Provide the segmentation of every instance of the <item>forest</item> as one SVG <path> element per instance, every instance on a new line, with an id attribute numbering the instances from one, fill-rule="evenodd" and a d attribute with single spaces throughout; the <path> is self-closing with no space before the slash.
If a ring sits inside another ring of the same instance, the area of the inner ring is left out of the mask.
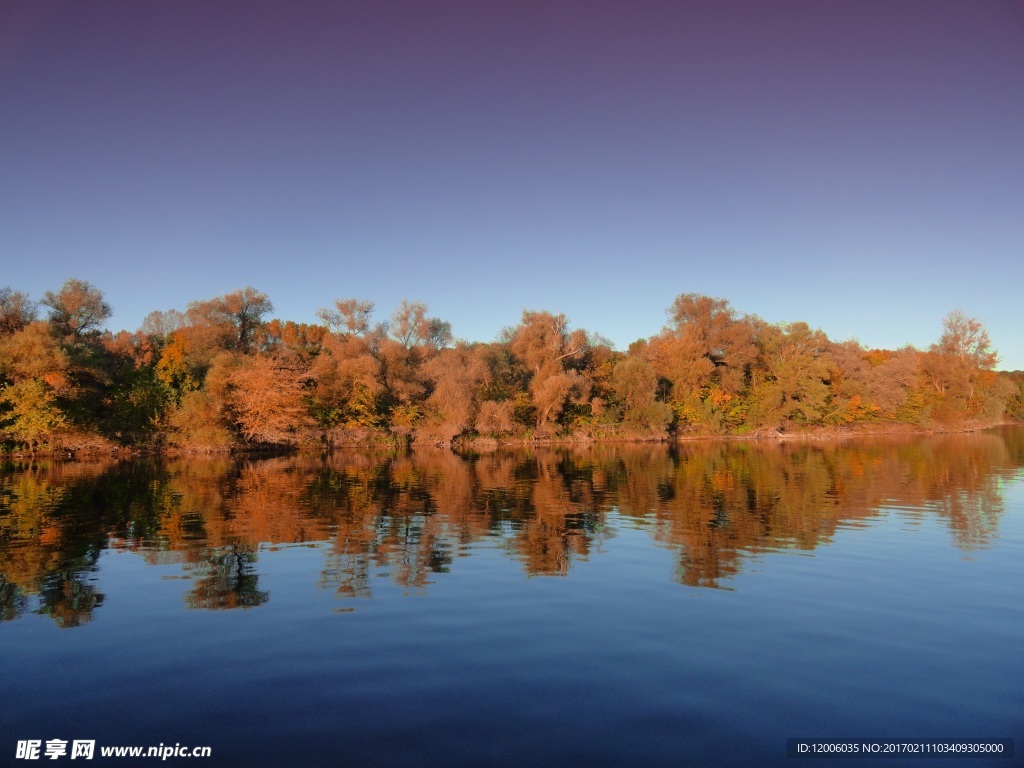
<path id="1" fill-rule="evenodd" d="M 138 330 L 113 333 L 103 327 L 113 312 L 100 289 L 83 280 L 70 279 L 38 300 L 11 288 L 0 289 L 0 449 L 5 452 L 220 451 L 278 448 L 323 451 L 339 445 L 408 444 L 466 447 L 521 442 L 639 440 L 670 440 L 694 436 L 773 436 L 913 430 L 959 430 L 1024 419 L 1024 372 L 998 372 L 998 357 L 981 322 L 955 310 L 944 317 L 941 337 L 928 348 L 866 349 L 855 341 L 834 341 L 804 322 L 772 323 L 738 312 L 724 299 L 684 292 L 674 300 L 662 330 L 620 352 L 598 333 L 572 328 L 564 314 L 527 310 L 492 343 L 454 340 L 449 322 L 430 316 L 426 304 L 403 300 L 387 320 L 375 321 L 373 303 L 349 297 L 317 312 L 320 323 L 306 324 L 275 318 L 269 295 L 250 287 L 190 304 L 183 310 L 153 311 Z"/>

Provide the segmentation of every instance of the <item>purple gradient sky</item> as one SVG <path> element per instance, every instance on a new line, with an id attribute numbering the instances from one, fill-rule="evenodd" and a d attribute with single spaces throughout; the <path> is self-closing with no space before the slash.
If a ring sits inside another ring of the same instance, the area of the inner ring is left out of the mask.
<path id="1" fill-rule="evenodd" d="M 1009 0 L 582 2 L 262 1 L 0 0 L 0 282 L 38 297 L 73 275 L 99 286 L 116 309 L 109 327 L 135 329 L 150 310 L 175 308 L 250 284 L 270 294 L 279 317 L 312 322 L 317 308 L 350 295 L 375 301 L 381 320 L 404 298 L 423 300 L 463 338 L 490 341 L 526 307 L 567 313 L 573 326 L 601 332 L 621 348 L 662 328 L 666 308 L 680 292 L 708 293 L 769 321 L 804 320 L 838 340 L 855 337 L 869 347 L 926 346 L 939 338 L 942 316 L 957 307 L 985 322 L 1005 368 L 1024 369 L 1021 299 L 1024 257 L 1024 2 Z"/>

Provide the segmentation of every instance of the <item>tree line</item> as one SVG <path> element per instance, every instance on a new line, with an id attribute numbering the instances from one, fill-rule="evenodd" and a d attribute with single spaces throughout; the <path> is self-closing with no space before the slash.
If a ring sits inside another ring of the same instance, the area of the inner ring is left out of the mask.
<path id="1" fill-rule="evenodd" d="M 868 350 L 855 341 L 836 342 L 804 322 L 772 323 L 736 311 L 727 300 L 690 293 L 679 295 L 668 310 L 668 323 L 658 333 L 619 352 L 599 334 L 571 328 L 566 315 L 528 309 L 492 343 L 455 341 L 449 323 L 430 315 L 426 304 L 403 300 L 386 321 L 374 321 L 374 303 L 350 298 L 318 310 L 319 323 L 298 323 L 274 317 L 269 296 L 251 287 L 189 304 L 184 311 L 153 311 L 138 330 L 113 333 L 102 328 L 113 312 L 100 290 L 85 281 L 69 278 L 57 292 L 48 291 L 37 301 L 11 288 L 0 289 L 0 438 L 7 450 L 149 449 L 214 450 L 276 446 L 320 447 L 378 442 L 447 445 L 485 441 L 661 439 L 690 435 L 732 435 L 870 429 L 883 425 L 950 429 L 1024 419 L 1024 372 L 997 372 L 997 357 L 983 324 L 957 310 L 945 316 L 941 338 L 927 349 Z"/>

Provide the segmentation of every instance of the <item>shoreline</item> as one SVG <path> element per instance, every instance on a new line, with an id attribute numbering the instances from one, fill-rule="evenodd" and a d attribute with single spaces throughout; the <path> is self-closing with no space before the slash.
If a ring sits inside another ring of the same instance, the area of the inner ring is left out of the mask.
<path id="1" fill-rule="evenodd" d="M 993 423 L 975 423 L 958 426 L 939 426 L 887 425 L 879 429 L 865 425 L 858 429 L 824 428 L 795 432 L 762 429 L 748 434 L 687 434 L 656 436 L 596 437 L 580 434 L 552 437 L 530 438 L 509 438 L 475 437 L 444 442 L 416 441 L 381 435 L 359 441 L 284 446 L 262 445 L 258 446 L 160 447 L 117 446 L 68 448 L 34 451 L 17 450 L 0 452 L 0 460 L 59 459 L 73 461 L 79 458 L 93 459 L 104 456 L 115 459 L 128 459 L 148 457 L 225 457 L 229 456 L 270 457 L 290 455 L 329 454 L 336 450 L 447 450 L 457 453 L 489 452 L 495 450 L 543 447 L 583 447 L 611 445 L 677 445 L 708 441 L 769 443 L 798 442 L 833 442 L 872 437 L 913 437 L 977 433 L 1002 427 L 1024 426 L 1024 422 L 1002 421 Z"/>

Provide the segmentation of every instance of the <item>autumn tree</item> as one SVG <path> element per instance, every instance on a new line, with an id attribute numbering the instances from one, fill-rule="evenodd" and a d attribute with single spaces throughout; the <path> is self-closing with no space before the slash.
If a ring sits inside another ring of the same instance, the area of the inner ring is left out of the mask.
<path id="1" fill-rule="evenodd" d="M 374 302 L 349 298 L 334 301 L 335 309 L 321 308 L 317 313 L 331 331 L 342 336 L 364 336 L 370 331 L 370 321 L 374 308 Z"/>
<path id="2" fill-rule="evenodd" d="M 262 333 L 265 315 L 273 309 L 268 296 L 248 286 L 247 288 L 208 300 L 190 302 L 183 318 L 175 312 L 152 314 L 147 318 L 147 330 L 152 338 L 164 334 L 156 369 L 159 379 L 171 388 L 177 402 L 188 393 L 202 387 L 208 371 L 217 357 L 226 351 L 250 354 L 256 352 L 256 339 L 266 337 Z"/>
<path id="3" fill-rule="evenodd" d="M 12 334 L 22 329 L 30 323 L 35 321 L 37 316 L 37 305 L 25 294 L 6 287 L 0 290 L 0 336 Z"/>
<path id="4" fill-rule="evenodd" d="M 827 424 L 840 425 L 869 420 L 875 417 L 880 410 L 871 391 L 872 368 L 865 351 L 857 341 L 851 340 L 841 343 L 829 342 L 827 347 L 832 364 L 828 377 L 830 392 L 828 405 L 821 421 Z"/>
<path id="5" fill-rule="evenodd" d="M 727 300 L 690 293 L 678 296 L 668 311 L 670 322 L 665 335 L 669 343 L 669 354 L 673 356 L 667 368 L 673 372 L 681 385 L 693 389 L 716 384 L 725 393 L 737 393 L 745 387 L 749 368 L 756 356 L 755 324 L 751 318 L 738 316 Z"/>
<path id="6" fill-rule="evenodd" d="M 378 363 L 383 389 L 381 403 L 388 414 L 393 427 L 398 427 L 406 434 L 418 418 L 420 411 L 419 406 L 427 394 L 427 383 L 420 369 L 425 356 L 423 348 L 418 345 L 408 349 L 401 342 L 389 337 L 383 337 L 371 348 Z"/>
<path id="7" fill-rule="evenodd" d="M 420 302 L 410 302 L 403 299 L 393 314 L 389 328 L 392 337 L 407 349 L 411 348 L 414 344 L 425 339 L 427 335 L 427 319 L 426 314 L 427 306 Z"/>
<path id="8" fill-rule="evenodd" d="M 510 434 L 516 431 L 518 425 L 515 416 L 515 407 L 513 401 L 509 400 L 501 401 L 487 400 L 480 403 L 478 412 L 474 427 L 481 435 L 498 436 Z"/>
<path id="9" fill-rule="evenodd" d="M 969 317 L 961 310 L 953 310 L 943 320 L 944 331 L 937 344 L 933 345 L 932 351 L 956 360 L 961 367 L 967 370 L 994 370 L 998 360 L 998 354 L 991 349 L 991 342 L 987 331 L 979 320 Z"/>
<path id="10" fill-rule="evenodd" d="M 527 389 L 530 372 L 523 363 L 512 351 L 508 342 L 508 336 L 510 332 L 507 328 L 503 333 L 504 339 L 490 343 L 480 343 L 475 346 L 477 352 L 487 364 L 489 371 L 488 379 L 484 392 L 485 399 L 503 400 L 511 398 L 516 392 Z"/>
<path id="11" fill-rule="evenodd" d="M 980 321 L 969 317 L 959 309 L 947 314 L 943 321 L 944 332 L 937 343 L 931 346 L 922 361 L 922 372 L 929 385 L 929 394 L 933 400 L 936 417 L 943 421 L 951 421 L 982 416 L 992 419 L 1001 415 L 1009 390 L 994 372 L 999 356 L 992 350 L 988 332 Z"/>
<path id="12" fill-rule="evenodd" d="M 557 422 L 568 405 L 573 404 L 583 405 L 589 401 L 590 388 L 588 379 L 575 370 L 567 369 L 558 370 L 552 366 L 552 370 L 543 370 L 531 380 L 530 391 L 537 414 L 537 428 L 542 429 Z"/>
<path id="13" fill-rule="evenodd" d="M 217 393 L 203 389 L 189 391 L 183 395 L 180 401 L 167 412 L 167 442 L 172 446 L 186 450 L 213 451 L 227 450 L 237 443 L 236 437 L 225 422 L 225 406 L 222 397 Z"/>
<path id="14" fill-rule="evenodd" d="M 221 450 L 229 448 L 238 442 L 238 436 L 232 428 L 228 399 L 231 375 L 242 366 L 245 358 L 240 352 L 222 351 L 213 356 L 201 386 L 197 385 L 182 391 L 178 402 L 168 411 L 168 441 L 177 447 L 194 450 Z"/>
<path id="15" fill-rule="evenodd" d="M 0 386 L 0 408 L 4 408 L 0 415 L 0 433 L 27 445 L 33 450 L 44 444 L 52 443 L 57 436 L 68 427 L 68 420 L 57 405 L 54 389 L 41 380 L 27 379 Z"/>
<path id="16" fill-rule="evenodd" d="M 47 324 L 43 322 L 35 322 L 8 336 L 0 337 L 0 376 L 9 381 L 16 381 L 32 378 L 42 380 L 64 394 L 65 387 L 69 386 L 71 362 L 68 352 L 50 332 Z"/>
<path id="17" fill-rule="evenodd" d="M 267 353 L 280 357 L 292 358 L 305 363 L 316 357 L 322 350 L 328 331 L 324 326 L 316 324 L 298 323 L 274 318 L 262 324 L 258 334 L 257 345 Z"/>
<path id="18" fill-rule="evenodd" d="M 588 345 L 587 334 L 581 330 L 569 332 L 567 318 L 562 314 L 554 315 L 545 311 L 524 310 L 520 324 L 504 333 L 505 339 L 514 355 L 524 362 L 530 372 L 529 389 L 536 414 L 536 428 L 545 430 L 555 423 L 569 402 L 583 402 L 589 400 L 590 382 L 586 377 L 566 363 L 583 354 Z"/>
<path id="19" fill-rule="evenodd" d="M 329 429 L 336 427 L 362 430 L 377 429 L 379 420 L 379 399 L 383 396 L 384 386 L 381 364 L 370 343 L 364 337 L 346 334 L 342 336 L 330 334 L 324 338 L 321 352 L 312 363 L 310 370 L 313 411 L 322 427 Z"/>
<path id="20" fill-rule="evenodd" d="M 253 341 L 256 332 L 263 321 L 264 316 L 273 311 L 273 305 L 267 295 L 251 287 L 247 287 L 209 300 L 189 303 L 186 315 L 189 325 L 203 327 L 210 330 L 214 339 L 227 349 L 236 349 L 246 354 L 252 351 Z"/>
<path id="21" fill-rule="evenodd" d="M 310 373 L 298 358 L 287 359 L 270 355 L 245 355 L 239 351 L 225 350 L 213 357 L 202 387 L 187 391 L 168 417 L 172 442 L 181 447 L 197 449 L 221 449 L 240 443 L 255 445 L 295 445 L 313 436 L 312 429 L 314 425 L 307 402 Z"/>
<path id="22" fill-rule="evenodd" d="M 1006 383 L 1006 389 L 1008 393 L 1005 410 L 1007 417 L 1018 422 L 1024 422 L 1024 371 L 1014 371 L 1012 372 L 1001 372 L 1000 376 Z"/>
<path id="23" fill-rule="evenodd" d="M 0 336 L 0 434 L 33 447 L 49 442 L 69 426 L 69 420 L 61 404 L 72 401 L 76 394 L 71 356 L 50 331 L 48 323 L 34 322 L 9 335 Z"/>
<path id="24" fill-rule="evenodd" d="M 450 323 L 426 315 L 428 309 L 426 305 L 420 302 L 408 302 L 404 298 L 393 314 L 388 329 L 392 337 L 408 350 L 415 345 L 424 345 L 435 350 L 441 349 L 451 343 L 452 337 Z"/>
<path id="25" fill-rule="evenodd" d="M 485 361 L 470 347 L 460 344 L 453 348 L 443 350 L 423 365 L 423 374 L 434 389 L 424 404 L 425 418 L 416 431 L 417 440 L 447 444 L 474 425 L 479 407 L 475 397 L 476 391 L 487 376 L 488 370 Z"/>
<path id="26" fill-rule="evenodd" d="M 683 422 L 704 430 L 718 432 L 737 425 L 743 418 L 739 395 L 748 387 L 751 368 L 757 353 L 755 338 L 757 324 L 754 319 L 739 316 L 726 300 L 693 293 L 679 295 L 668 310 L 669 324 L 661 333 L 651 339 L 644 353 L 658 375 L 670 383 L 672 404 Z"/>
<path id="27" fill-rule="evenodd" d="M 613 377 L 614 391 L 623 408 L 623 423 L 626 427 L 663 436 L 672 416 L 671 407 L 666 403 L 657 401 L 658 381 L 657 376 L 649 362 L 640 357 L 628 357 L 621 360 L 615 365 Z"/>
<path id="28" fill-rule="evenodd" d="M 891 420 L 914 422 L 919 419 L 919 408 L 914 393 L 918 378 L 919 352 L 910 346 L 897 351 L 883 350 L 866 350 L 856 341 L 850 340 L 842 343 L 828 342 L 827 349 L 832 365 L 828 377 L 830 392 L 829 404 L 823 417 L 825 423 L 838 425 L 864 421 Z"/>
<path id="29" fill-rule="evenodd" d="M 168 311 L 155 310 L 149 313 L 144 319 L 140 328 L 141 332 L 150 338 L 161 342 L 167 340 L 170 335 L 181 328 L 186 324 L 186 317 L 177 310 L 172 309 Z"/>
<path id="30" fill-rule="evenodd" d="M 232 421 L 243 438 L 250 444 L 295 445 L 308 436 L 307 431 L 314 425 L 304 403 L 306 375 L 300 368 L 288 365 L 281 360 L 263 356 L 244 359 L 227 377 L 226 405 Z"/>
<path id="31" fill-rule="evenodd" d="M 918 386 L 922 354 L 915 348 L 909 345 L 897 350 L 882 352 L 880 358 L 878 352 L 868 354 L 872 364 L 871 376 L 869 382 L 873 402 L 878 405 L 884 418 L 907 423 L 916 423 L 920 421 L 922 402 Z"/>
<path id="32" fill-rule="evenodd" d="M 454 340 L 450 322 L 441 320 L 440 318 L 432 317 L 428 318 L 427 333 L 425 343 L 436 350 L 440 350 L 449 346 Z"/>
<path id="33" fill-rule="evenodd" d="M 112 309 L 105 300 L 101 291 L 86 281 L 71 278 L 67 280 L 57 294 L 47 290 L 40 303 L 49 308 L 48 320 L 55 331 L 63 337 L 72 337 L 76 339 L 92 331 L 97 331 L 100 327 L 112 314 Z"/>
<path id="34" fill-rule="evenodd" d="M 568 320 L 564 314 L 554 315 L 545 311 L 523 310 L 520 324 L 514 328 L 505 332 L 505 338 L 514 354 L 535 374 L 552 363 L 559 363 L 582 352 L 585 339 L 578 334 L 570 336 Z"/>
<path id="35" fill-rule="evenodd" d="M 201 386 L 207 370 L 216 350 L 200 344 L 191 326 L 186 326 L 171 332 L 167 337 L 160 351 L 160 356 L 156 364 L 156 373 L 159 380 L 165 384 L 174 395 L 176 400 Z"/>
<path id="36" fill-rule="evenodd" d="M 563 411 L 562 419 L 571 430 L 595 437 L 605 434 L 605 428 L 618 422 L 618 413 L 608 404 L 615 399 L 613 378 L 615 367 L 624 355 L 615 351 L 611 342 L 599 334 L 579 330 L 573 333 L 580 342 L 581 352 L 565 360 L 566 368 L 576 373 L 583 381 L 579 396 L 571 399 Z"/>
<path id="37" fill-rule="evenodd" d="M 826 411 L 829 396 L 828 377 L 833 364 L 827 353 L 827 337 L 819 330 L 812 330 L 804 321 L 779 325 L 763 325 L 758 337 L 759 355 L 753 372 L 754 382 L 750 392 L 752 417 L 756 425 L 784 429 L 788 424 L 807 425 L 818 423 Z"/>
<path id="38" fill-rule="evenodd" d="M 379 363 L 384 390 L 381 403 L 388 416 L 392 432 L 401 436 L 408 436 L 422 416 L 422 403 L 429 393 L 428 383 L 421 370 L 422 365 L 451 342 L 450 324 L 428 316 L 426 304 L 403 300 L 392 316 L 390 322 L 379 326 L 369 334 L 370 347 Z"/>

